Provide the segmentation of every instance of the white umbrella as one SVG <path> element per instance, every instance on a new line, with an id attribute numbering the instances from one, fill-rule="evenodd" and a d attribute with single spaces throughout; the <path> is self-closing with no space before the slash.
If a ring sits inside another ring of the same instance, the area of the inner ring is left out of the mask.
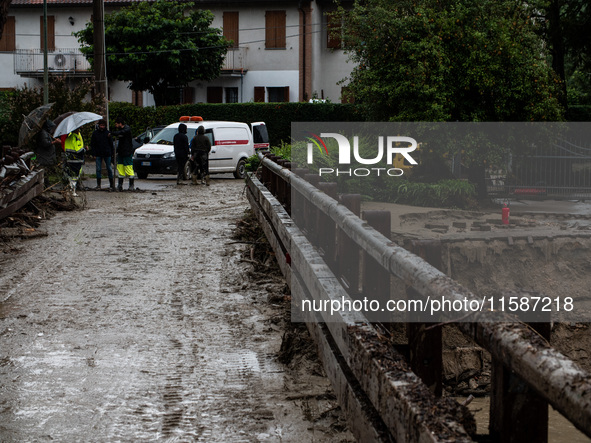
<path id="1" fill-rule="evenodd" d="M 57 138 L 61 135 L 70 133 L 74 131 L 84 125 L 90 123 L 100 120 L 102 116 L 92 112 L 77 112 L 63 119 L 56 128 L 53 135 Z"/>

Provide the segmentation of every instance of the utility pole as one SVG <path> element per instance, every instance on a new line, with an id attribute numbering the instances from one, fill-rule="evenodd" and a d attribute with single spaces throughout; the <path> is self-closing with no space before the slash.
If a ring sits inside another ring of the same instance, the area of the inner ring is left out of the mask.
<path id="1" fill-rule="evenodd" d="M 46 106 L 49 102 L 49 95 L 48 90 L 49 86 L 48 65 L 48 47 L 47 18 L 47 0 L 43 0 L 43 51 L 44 73 L 44 89 L 43 102 Z"/>
<path id="2" fill-rule="evenodd" d="M 108 90 L 106 72 L 106 57 L 105 38 L 104 15 L 104 0 L 93 0 L 93 27 L 94 67 L 95 89 L 95 94 L 102 94 L 104 98 L 104 102 L 106 113 L 107 126 L 109 127 L 108 97 L 107 96 Z"/>

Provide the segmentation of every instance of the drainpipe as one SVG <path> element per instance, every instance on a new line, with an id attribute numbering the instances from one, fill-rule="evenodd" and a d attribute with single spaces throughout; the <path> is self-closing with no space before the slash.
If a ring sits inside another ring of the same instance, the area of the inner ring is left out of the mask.
<path id="1" fill-rule="evenodd" d="M 302 37 L 302 71 L 303 71 L 301 88 L 302 88 L 301 98 L 304 100 L 306 95 L 306 47 L 307 43 L 306 34 L 306 13 L 303 7 L 303 1 L 300 1 L 298 6 L 299 10 L 302 14 L 302 24 L 303 28 Z"/>
<path id="2" fill-rule="evenodd" d="M 49 104 L 48 89 L 49 85 L 48 74 L 48 44 L 47 39 L 48 35 L 47 30 L 47 0 L 43 0 L 43 26 L 44 44 L 43 51 L 44 73 L 44 91 L 43 95 L 44 105 Z"/>

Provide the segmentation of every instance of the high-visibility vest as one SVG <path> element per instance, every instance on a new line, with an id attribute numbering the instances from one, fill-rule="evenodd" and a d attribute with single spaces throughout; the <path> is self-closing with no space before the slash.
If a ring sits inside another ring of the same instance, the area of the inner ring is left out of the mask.
<path id="1" fill-rule="evenodd" d="M 84 145 L 82 137 L 79 133 L 73 132 L 69 134 L 64 143 L 64 147 L 66 152 L 72 152 L 76 153 L 80 151 L 84 148 Z"/>

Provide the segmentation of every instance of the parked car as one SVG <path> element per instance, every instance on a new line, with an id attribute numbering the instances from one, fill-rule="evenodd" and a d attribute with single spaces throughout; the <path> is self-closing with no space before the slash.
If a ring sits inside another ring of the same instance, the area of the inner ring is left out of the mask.
<path id="1" fill-rule="evenodd" d="M 149 142 L 149 140 L 153 138 L 158 132 L 162 130 L 166 126 L 156 126 L 151 128 L 147 128 L 144 132 L 137 136 L 132 139 L 133 146 L 134 150 Z"/>
<path id="2" fill-rule="evenodd" d="M 194 136 L 199 126 L 204 126 L 206 136 L 211 140 L 212 148 L 209 158 L 209 174 L 232 172 L 236 178 L 244 178 L 246 174 L 246 159 L 255 154 L 255 139 L 253 131 L 256 135 L 256 149 L 269 146 L 265 122 L 252 123 L 249 127 L 247 123 L 224 121 L 204 121 L 199 117 L 181 117 L 180 121 L 167 126 L 159 132 L 147 143 L 137 149 L 133 157 L 133 167 L 139 179 L 145 179 L 150 174 L 177 174 L 177 166 L 173 146 L 173 138 L 178 132 L 178 126 L 182 123 L 187 124 L 187 135 L 190 141 Z"/>

